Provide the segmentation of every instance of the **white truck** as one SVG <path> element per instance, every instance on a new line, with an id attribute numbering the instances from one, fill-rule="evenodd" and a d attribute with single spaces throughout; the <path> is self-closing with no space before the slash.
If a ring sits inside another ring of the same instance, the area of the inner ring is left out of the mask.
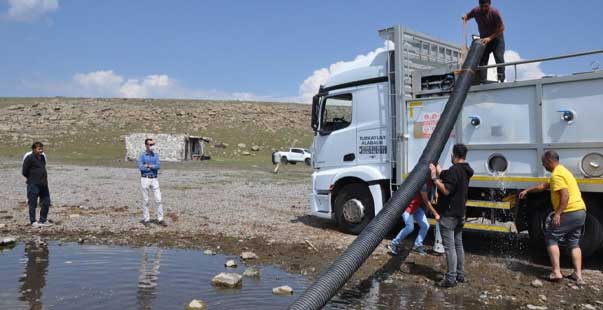
<path id="1" fill-rule="evenodd" d="M 463 56 L 459 47 L 400 26 L 379 30 L 380 36 L 389 43 L 390 49 L 377 55 L 369 66 L 353 69 L 331 77 L 313 99 L 311 125 L 315 133 L 312 147 L 314 171 L 312 175 L 311 214 L 332 219 L 346 232 L 359 233 L 379 211 L 415 165 L 435 126 L 451 91 L 454 87 L 455 75 Z M 455 127 L 440 159 L 442 166 L 450 166 L 451 147 L 455 143 L 465 143 L 469 149 L 468 161 L 476 172 L 470 184 L 466 229 L 516 233 L 528 231 L 532 240 L 542 244 L 544 221 L 551 209 L 549 193 L 531 194 L 525 201 L 517 198 L 519 191 L 547 179 L 547 173 L 541 165 L 540 158 L 545 150 L 554 149 L 559 152 L 562 164 L 573 172 L 578 182 L 588 209 L 584 236 L 580 242 L 585 256 L 591 255 L 603 245 L 603 126 L 600 122 L 603 118 L 603 71 L 593 71 L 557 77 L 546 77 L 534 80 L 476 84 L 471 88 Z M 545 58 L 540 61 L 593 54 L 601 51 Z M 501 64 L 513 68 L 531 61 Z"/>
<path id="2" fill-rule="evenodd" d="M 277 151 L 272 154 L 272 160 L 274 164 L 278 163 L 285 164 L 295 164 L 298 162 L 302 162 L 307 165 L 311 165 L 312 159 L 312 154 L 309 150 L 301 148 L 290 148 L 289 151 Z"/>

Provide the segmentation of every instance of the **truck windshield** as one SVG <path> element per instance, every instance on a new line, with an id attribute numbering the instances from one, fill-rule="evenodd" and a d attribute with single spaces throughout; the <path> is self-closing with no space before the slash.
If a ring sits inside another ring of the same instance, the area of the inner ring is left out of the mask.
<path id="1" fill-rule="evenodd" d="M 330 132 L 345 128 L 351 124 L 352 118 L 352 94 L 344 94 L 326 98 L 323 104 L 321 119 L 321 131 L 326 132 Z"/>

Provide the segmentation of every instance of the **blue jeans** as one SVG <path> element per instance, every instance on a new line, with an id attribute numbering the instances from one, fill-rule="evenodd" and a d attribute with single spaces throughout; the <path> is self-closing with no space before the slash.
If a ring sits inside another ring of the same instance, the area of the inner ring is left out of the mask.
<path id="1" fill-rule="evenodd" d="M 36 210 L 38 203 L 38 197 L 40 200 L 40 215 L 39 222 L 45 223 L 47 219 L 48 212 L 50 204 L 50 196 L 49 192 L 48 185 L 38 184 L 27 184 L 27 192 L 29 211 L 29 215 L 30 223 L 34 223 L 36 220 Z"/>
<path id="2" fill-rule="evenodd" d="M 420 228 L 416 239 L 415 240 L 414 247 L 419 247 L 423 246 L 423 242 L 427 234 L 429 228 L 429 224 L 427 220 L 424 209 L 420 207 L 416 209 L 416 210 L 412 215 L 405 211 L 402 216 L 405 224 L 405 226 L 398 234 L 392 242 L 392 245 L 398 247 L 403 239 L 404 239 L 410 234 L 414 231 L 414 220 L 416 220 Z"/>
<path id="3" fill-rule="evenodd" d="M 462 239 L 462 232 L 464 224 L 464 219 L 460 217 L 442 217 L 439 222 L 442 238 L 442 240 L 445 250 L 447 262 L 447 271 L 446 276 L 449 281 L 456 282 L 457 277 L 464 277 L 464 251 Z"/>

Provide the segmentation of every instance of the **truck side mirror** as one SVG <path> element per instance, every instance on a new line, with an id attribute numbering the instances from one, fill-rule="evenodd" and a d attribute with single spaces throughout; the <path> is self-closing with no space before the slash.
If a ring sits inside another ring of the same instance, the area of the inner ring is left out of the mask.
<path id="1" fill-rule="evenodd" d="M 316 133 L 318 129 L 319 110 L 320 96 L 318 95 L 314 95 L 312 101 L 312 109 L 311 126 L 314 132 Z"/>

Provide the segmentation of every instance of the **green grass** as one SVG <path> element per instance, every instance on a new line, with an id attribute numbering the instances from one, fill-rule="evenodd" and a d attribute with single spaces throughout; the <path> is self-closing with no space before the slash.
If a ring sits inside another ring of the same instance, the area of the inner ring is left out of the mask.
<path id="1" fill-rule="evenodd" d="M 165 111 L 182 110 L 186 112 L 232 105 L 227 115 L 220 115 L 220 119 L 204 125 L 204 127 L 194 131 L 195 120 L 188 116 L 184 117 L 163 119 L 151 122 L 126 120 L 114 118 L 95 124 L 82 124 L 60 129 L 51 121 L 47 121 L 47 126 L 40 130 L 36 130 L 25 127 L 21 132 L 0 132 L 0 138 L 5 141 L 0 146 L 0 157 L 19 161 L 23 154 L 28 151 L 33 140 L 43 141 L 46 145 L 45 149 L 51 161 L 71 164 L 105 166 L 130 166 L 134 163 L 125 162 L 125 145 L 123 137 L 128 134 L 138 132 L 154 132 L 153 125 L 161 126 L 160 133 L 185 133 L 213 138 L 213 142 L 205 146 L 205 153 L 211 157 L 210 161 L 197 162 L 193 164 L 211 167 L 244 167 L 251 168 L 256 167 L 264 169 L 272 167 L 271 156 L 273 150 L 285 150 L 292 146 L 309 148 L 313 137 L 309 125 L 309 120 L 303 120 L 291 128 L 287 122 L 274 122 L 272 130 L 252 122 L 239 121 L 243 116 L 254 115 L 259 122 L 263 116 L 253 111 L 249 112 L 245 109 L 266 108 L 267 103 L 244 104 L 233 102 L 198 101 L 184 100 L 140 100 L 104 99 L 94 103 L 86 103 L 88 99 L 74 98 L 0 98 L 0 109 L 15 105 L 30 106 L 35 103 L 42 105 L 71 104 L 84 109 L 89 105 L 91 109 L 110 104 L 115 109 L 132 109 L 138 111 L 149 109 L 160 108 Z M 283 109 L 283 117 L 292 117 L 286 112 L 295 111 L 304 111 L 307 107 L 298 105 L 272 104 L 277 114 Z M 288 165 L 288 171 L 306 171 L 310 169 L 301 163 L 295 166 Z M 221 142 L 229 144 L 226 149 L 212 147 Z M 260 151 L 256 152 L 251 151 L 251 145 L 260 145 Z M 239 142 L 247 145 L 245 149 L 238 149 Z M 19 136 L 17 141 L 8 138 L 15 134 Z M 241 155 L 242 151 L 251 152 L 250 156 Z M 295 117 L 299 117 L 303 113 L 299 112 Z"/>

